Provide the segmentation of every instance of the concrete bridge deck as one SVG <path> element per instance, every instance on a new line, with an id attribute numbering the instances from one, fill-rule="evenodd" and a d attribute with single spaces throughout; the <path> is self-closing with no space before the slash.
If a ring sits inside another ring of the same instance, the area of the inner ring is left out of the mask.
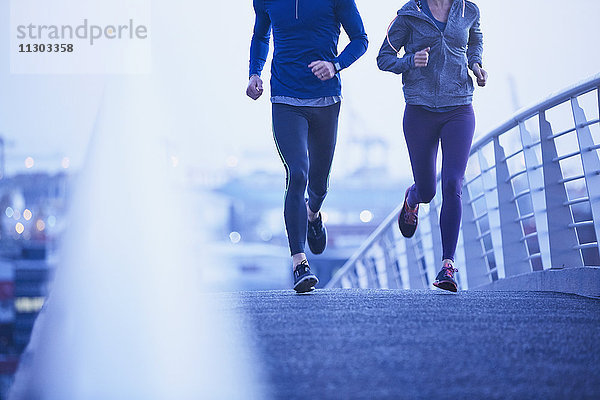
<path id="1" fill-rule="evenodd" d="M 326 289 L 307 295 L 296 295 L 291 290 L 219 294 L 225 314 L 242 315 L 245 320 L 247 345 L 257 351 L 274 399 L 524 399 L 533 398 L 556 399 L 600 399 L 600 301 L 568 294 L 536 292 L 461 292 L 456 295 L 438 291 L 343 289 Z"/>

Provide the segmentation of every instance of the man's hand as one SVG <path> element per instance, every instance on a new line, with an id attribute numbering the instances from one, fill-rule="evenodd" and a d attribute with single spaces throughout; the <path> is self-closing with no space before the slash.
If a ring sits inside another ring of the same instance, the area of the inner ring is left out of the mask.
<path id="1" fill-rule="evenodd" d="M 315 76 L 322 81 L 328 80 L 334 77 L 336 73 L 334 65 L 331 62 L 319 60 L 321 61 L 315 61 L 311 62 L 308 66 L 312 71 Z"/>
<path id="2" fill-rule="evenodd" d="M 426 67 L 428 64 L 428 62 L 430 47 L 428 47 L 424 49 L 415 53 L 414 57 L 414 61 L 415 67 Z"/>
<path id="3" fill-rule="evenodd" d="M 246 92 L 247 95 L 254 100 L 256 100 L 262 95 L 263 91 L 263 82 L 259 76 L 257 75 L 252 75 L 249 80 L 248 86 Z"/>
<path id="4" fill-rule="evenodd" d="M 487 82 L 488 74 L 478 63 L 474 63 L 472 68 L 473 72 L 477 79 L 477 82 L 478 86 L 483 87 L 485 86 Z"/>

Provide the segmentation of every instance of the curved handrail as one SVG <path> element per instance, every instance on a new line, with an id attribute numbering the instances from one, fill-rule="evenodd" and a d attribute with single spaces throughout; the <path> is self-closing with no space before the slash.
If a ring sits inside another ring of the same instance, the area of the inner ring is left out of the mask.
<path id="1" fill-rule="evenodd" d="M 536 115 L 540 109 L 549 109 L 563 103 L 565 98 L 569 98 L 575 96 L 580 96 L 596 89 L 600 86 L 600 73 L 591 76 L 587 79 L 566 88 L 549 96 L 544 100 L 531 106 L 527 106 L 516 111 L 514 115 L 506 121 L 483 136 L 477 139 L 472 145 L 471 154 L 484 145 L 490 142 L 495 137 L 517 126 L 519 122 L 526 120 Z"/>

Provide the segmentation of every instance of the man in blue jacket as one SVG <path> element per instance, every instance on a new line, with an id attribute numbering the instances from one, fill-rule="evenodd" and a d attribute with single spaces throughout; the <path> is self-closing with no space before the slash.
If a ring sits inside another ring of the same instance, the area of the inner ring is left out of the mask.
<path id="1" fill-rule="evenodd" d="M 286 189 L 284 216 L 292 260 L 294 280 L 294 290 L 299 293 L 312 291 L 319 280 L 310 270 L 304 250 L 306 240 L 313 254 L 321 254 L 326 247 L 327 239 L 320 210 L 327 192 L 329 175 L 335 147 L 341 98 L 341 83 L 339 72 L 348 67 L 366 52 L 368 42 L 362 21 L 354 0 L 253 0 L 256 17 L 250 52 L 250 77 L 246 94 L 256 101 L 263 93 L 263 83 L 260 76 L 268 54 L 271 30 L 274 38 L 274 52 L 271 70 L 271 92 L 273 132 L 276 145 L 286 170 Z M 341 25 L 349 36 L 350 42 L 338 56 L 337 48 Z M 308 200 L 304 197 L 308 185 Z"/>

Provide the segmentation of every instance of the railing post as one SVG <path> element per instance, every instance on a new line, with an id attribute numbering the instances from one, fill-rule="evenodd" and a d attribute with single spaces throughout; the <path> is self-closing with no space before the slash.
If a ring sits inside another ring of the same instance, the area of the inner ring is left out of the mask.
<path id="1" fill-rule="evenodd" d="M 562 268 L 583 266 L 583 259 L 580 251 L 575 248 L 578 244 L 575 228 L 568 227 L 574 220 L 569 206 L 564 206 L 568 199 L 565 185 L 562 181 L 563 177 L 559 162 L 554 160 L 558 157 L 555 143 L 552 138 L 553 134 L 551 124 L 547 121 L 545 111 L 540 111 L 539 120 L 544 183 L 546 202 L 546 212 L 551 262 L 551 268 Z"/>
<path id="2" fill-rule="evenodd" d="M 345 274 L 345 275 L 341 277 L 336 285 L 330 287 L 337 288 L 342 288 L 344 289 L 351 288 L 353 287 L 349 277 L 348 274 Z"/>
<path id="3" fill-rule="evenodd" d="M 497 187 L 497 182 L 495 175 L 489 167 L 488 163 L 481 150 L 477 151 L 482 176 L 484 195 L 488 216 L 488 220 L 494 255 L 498 277 L 500 279 L 505 277 L 504 264 L 504 258 L 502 246 L 502 228 L 499 210 L 498 195 L 492 193 L 493 189 Z"/>
<path id="4" fill-rule="evenodd" d="M 429 288 L 431 280 L 431 275 L 435 276 L 436 271 L 434 269 L 428 262 L 428 255 L 431 255 L 429 251 L 430 249 L 426 245 L 425 238 L 426 234 L 425 234 L 424 230 L 418 230 L 413 239 L 413 243 L 415 251 L 417 261 L 417 265 L 419 270 L 421 280 L 423 288 Z"/>
<path id="5" fill-rule="evenodd" d="M 576 97 L 572 97 L 571 102 L 576 130 L 581 156 L 590 206 L 592 211 L 596 240 L 598 243 L 600 240 L 600 163 L 596 150 L 592 150 L 594 145 L 594 141 L 590 131 L 584 111 L 579 105 Z"/>
<path id="6" fill-rule="evenodd" d="M 376 262 L 375 258 L 372 256 L 368 257 L 364 257 L 361 261 L 361 263 L 365 269 L 368 284 L 367 287 L 370 288 L 376 288 L 380 287 L 377 273 Z"/>
<path id="7" fill-rule="evenodd" d="M 474 288 L 491 282 L 491 277 L 485 259 L 481 257 L 482 249 L 481 241 L 477 239 L 479 235 L 472 204 L 471 204 L 469 187 L 464 185 L 462 197 L 463 206 L 462 223 L 462 231 L 465 260 L 465 268 L 467 271 L 468 287 Z"/>
<path id="8" fill-rule="evenodd" d="M 382 253 L 373 256 L 373 271 L 375 275 L 377 282 L 377 288 L 389 288 L 389 277 L 387 273 L 388 269 L 387 258 L 386 254 L 387 250 L 386 244 L 384 239 L 384 235 L 382 235 L 378 243 L 377 249 Z"/>
<path id="9" fill-rule="evenodd" d="M 351 269 L 349 267 L 347 274 L 343 275 L 347 278 L 349 286 L 352 288 L 358 288 L 359 286 L 358 277 L 356 269 L 356 264 L 354 264 Z"/>
<path id="10" fill-rule="evenodd" d="M 517 201 L 513 200 L 514 192 L 511 184 L 509 171 L 504 150 L 499 141 L 499 137 L 497 135 L 493 140 L 495 152 L 496 166 L 496 173 L 498 193 L 499 211 L 502 227 L 502 241 L 505 275 L 508 277 L 532 271 L 528 259 L 528 254 L 525 242 L 521 241 L 523 234 L 523 230 L 519 221 L 519 214 Z"/>
<path id="11" fill-rule="evenodd" d="M 356 261 L 355 265 L 355 269 L 357 277 L 357 287 L 362 288 L 368 288 L 370 284 L 369 279 L 367 267 L 366 267 L 364 262 L 365 258 L 364 257 L 361 259 Z"/>
<path id="12" fill-rule="evenodd" d="M 398 277 L 399 273 L 397 266 L 397 259 L 395 245 L 394 247 L 393 233 L 391 229 L 389 229 L 386 234 L 383 235 L 382 240 L 382 247 L 384 255 L 386 268 L 387 280 L 388 284 L 387 285 L 389 289 L 396 289 L 401 288 Z"/>
<path id="13" fill-rule="evenodd" d="M 456 254 L 455 255 L 455 260 L 458 266 L 463 266 L 459 270 L 457 274 L 457 281 L 461 289 L 465 290 L 469 290 L 469 282 L 468 271 L 466 267 L 466 263 L 465 258 L 463 233 L 461 228 L 461 230 L 459 233 L 459 237 Z"/>
<path id="14" fill-rule="evenodd" d="M 356 288 L 360 288 L 361 287 L 360 282 L 359 275 L 356 263 L 354 266 L 355 267 L 351 269 L 350 278 L 352 285 L 352 287 Z"/>
<path id="15" fill-rule="evenodd" d="M 394 268 L 395 274 L 397 278 L 397 288 L 400 289 L 404 289 L 404 282 L 402 276 L 402 267 L 398 258 L 397 257 L 394 263 Z"/>
<path id="16" fill-rule="evenodd" d="M 408 260 L 408 247 L 407 240 L 401 235 L 399 231 L 395 231 L 394 238 L 396 245 L 395 247 L 397 252 L 397 263 L 396 265 L 398 269 L 399 279 L 400 284 L 403 289 L 410 289 L 410 275 L 408 269 L 408 264 L 410 260 Z M 399 249 L 401 245 L 403 248 Z"/>
<path id="17" fill-rule="evenodd" d="M 550 246 L 548 236 L 548 226 L 546 214 L 546 206 L 544 190 L 544 180 L 540 165 L 536 155 L 532 138 L 523 121 L 519 121 L 519 129 L 521 138 L 531 197 L 538 241 L 541 257 L 543 269 L 547 269 L 551 268 L 550 253 Z"/>
<path id="18" fill-rule="evenodd" d="M 441 264 L 442 258 L 442 247 L 440 227 L 439 223 L 439 219 L 437 209 L 437 197 L 431 201 L 428 215 L 431 229 L 431 234 L 433 247 L 434 261 L 434 268 L 436 262 Z"/>
<path id="19" fill-rule="evenodd" d="M 408 269 L 410 289 L 424 289 L 423 280 L 422 280 L 420 267 L 419 267 L 415 249 L 415 239 L 406 239 L 406 246 Z"/>

